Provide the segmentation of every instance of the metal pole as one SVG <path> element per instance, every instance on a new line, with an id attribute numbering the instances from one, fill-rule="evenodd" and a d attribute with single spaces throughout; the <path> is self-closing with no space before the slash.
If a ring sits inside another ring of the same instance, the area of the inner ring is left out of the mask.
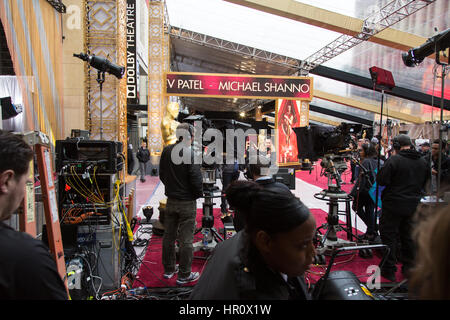
<path id="1" fill-rule="evenodd" d="M 438 203 L 438 199 L 440 195 L 440 182 L 441 178 L 440 176 L 441 172 L 442 156 L 442 152 L 443 130 L 444 132 L 443 125 L 443 109 L 444 93 L 446 66 L 442 64 L 441 92 L 440 113 L 440 118 L 439 139 L 439 147 L 438 160 L 437 181 L 437 185 L 436 200 Z"/>
<path id="2" fill-rule="evenodd" d="M 98 72 L 97 82 L 99 83 L 100 93 L 100 140 L 103 140 L 103 117 L 102 98 L 102 89 L 103 83 L 105 80 L 105 72 L 99 71 Z"/>
<path id="3" fill-rule="evenodd" d="M 384 94 L 384 89 L 382 89 L 381 105 L 380 116 L 380 128 L 378 138 L 379 136 L 378 145 L 377 166 L 377 175 L 379 174 L 380 170 L 380 165 L 381 149 L 382 129 L 382 116 L 383 112 Z M 375 223 L 376 225 L 376 220 L 378 209 L 378 199 L 379 189 L 379 185 L 377 182 L 376 186 L 375 203 L 375 216 L 374 214 Z"/>

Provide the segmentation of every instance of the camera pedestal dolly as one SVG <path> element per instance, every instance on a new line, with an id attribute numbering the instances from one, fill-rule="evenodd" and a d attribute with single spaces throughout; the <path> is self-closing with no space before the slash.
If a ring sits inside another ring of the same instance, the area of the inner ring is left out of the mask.
<path id="1" fill-rule="evenodd" d="M 316 229 L 316 238 L 318 242 L 316 249 L 317 254 L 315 258 L 315 263 L 323 265 L 326 262 L 325 255 L 330 256 L 335 249 L 343 247 L 357 246 L 357 243 L 353 240 L 357 240 L 357 236 L 352 233 L 351 216 L 351 203 L 352 197 L 338 187 L 329 187 L 328 189 L 315 194 L 314 197 L 319 200 L 328 201 L 329 209 L 327 218 L 327 222 Z M 363 249 L 358 253 L 363 257 L 371 257 L 373 253 L 369 250 Z M 347 240 L 341 239 L 336 236 L 338 231 L 345 231 L 347 235 Z M 345 215 L 346 221 L 345 226 L 339 223 L 339 215 Z M 345 203 L 345 211 L 339 211 L 339 203 Z M 326 229 L 325 234 L 320 233 L 320 229 Z"/>
<path id="2" fill-rule="evenodd" d="M 221 197 L 221 193 L 215 195 L 214 192 L 219 190 L 209 189 L 211 190 L 204 191 L 204 196 L 203 211 L 202 224 L 201 228 L 197 229 L 195 233 L 196 234 L 200 232 L 203 234 L 203 239 L 193 244 L 194 252 L 201 250 L 209 253 L 214 249 L 218 242 L 223 241 L 223 239 L 219 233 L 214 227 L 214 223 L 213 208 L 214 204 L 213 199 Z"/>

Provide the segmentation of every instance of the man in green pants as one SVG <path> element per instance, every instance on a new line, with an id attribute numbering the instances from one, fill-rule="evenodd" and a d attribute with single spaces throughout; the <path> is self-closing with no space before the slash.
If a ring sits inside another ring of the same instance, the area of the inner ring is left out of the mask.
<path id="1" fill-rule="evenodd" d="M 179 272 L 176 284 L 181 285 L 195 281 L 199 278 L 199 273 L 190 271 L 193 257 L 193 239 L 195 230 L 196 208 L 196 199 L 202 197 L 203 193 L 202 175 L 199 164 L 194 164 L 194 155 L 191 147 L 194 135 L 194 131 L 192 126 L 186 123 L 181 123 L 177 128 L 177 142 L 164 148 L 160 160 L 160 178 L 165 187 L 165 194 L 167 197 L 166 211 L 164 217 L 164 229 L 162 255 L 162 261 L 164 269 L 164 278 L 169 279 Z M 175 241 L 178 239 L 179 243 L 179 268 L 176 264 Z M 180 162 L 180 155 L 183 160 Z"/>

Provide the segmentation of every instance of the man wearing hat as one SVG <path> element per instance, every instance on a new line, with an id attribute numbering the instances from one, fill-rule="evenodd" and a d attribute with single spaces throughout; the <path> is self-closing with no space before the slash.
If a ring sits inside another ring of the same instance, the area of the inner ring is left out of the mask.
<path id="1" fill-rule="evenodd" d="M 390 252 L 381 270 L 381 275 L 385 278 L 391 281 L 395 281 L 397 253 L 398 244 L 400 244 L 401 252 L 402 272 L 404 276 L 408 277 L 409 269 L 413 266 L 414 258 L 414 244 L 411 236 L 412 222 L 412 217 L 423 195 L 428 176 L 427 162 L 421 155 L 412 145 L 410 137 L 404 134 L 400 134 L 393 139 L 393 147 L 396 153 L 387 160 L 377 176 L 378 185 L 385 186 L 381 196 L 382 204 L 382 214 L 380 218 L 379 230 L 382 243 L 386 245 L 390 248 Z"/>

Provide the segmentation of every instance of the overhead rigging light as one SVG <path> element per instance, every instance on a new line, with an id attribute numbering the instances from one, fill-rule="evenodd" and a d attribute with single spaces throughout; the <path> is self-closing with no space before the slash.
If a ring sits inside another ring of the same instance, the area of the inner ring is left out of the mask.
<path id="1" fill-rule="evenodd" d="M 73 54 L 73 56 L 78 58 L 89 63 L 91 66 L 95 68 L 101 72 L 106 72 L 115 76 L 120 80 L 123 76 L 125 72 L 125 67 L 119 66 L 111 62 L 107 59 L 106 58 L 93 55 L 90 56 L 86 54 L 82 53 L 78 54 Z"/>
<path id="2" fill-rule="evenodd" d="M 410 49 L 407 53 L 402 53 L 402 59 L 405 65 L 409 67 L 413 67 L 419 64 L 428 56 L 436 52 L 442 51 L 450 47 L 450 28 L 428 39 L 425 43 L 418 47 Z M 439 58 L 439 54 L 436 54 L 436 60 L 440 59 Z"/>

